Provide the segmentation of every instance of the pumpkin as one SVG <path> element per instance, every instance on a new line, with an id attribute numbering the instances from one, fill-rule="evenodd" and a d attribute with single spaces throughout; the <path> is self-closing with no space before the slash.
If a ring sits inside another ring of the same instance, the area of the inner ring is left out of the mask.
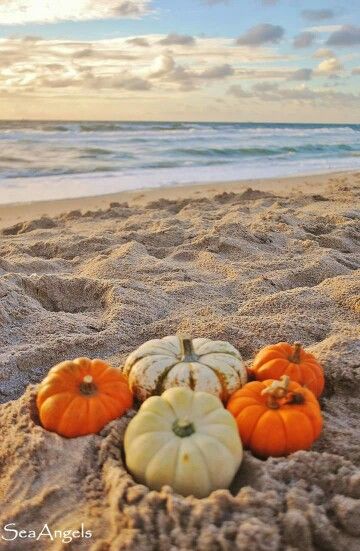
<path id="1" fill-rule="evenodd" d="M 215 395 L 224 401 L 236 390 L 246 383 L 247 375 L 240 353 L 228 342 L 199 338 L 191 339 L 179 336 L 168 336 L 161 339 L 150 340 L 138 348 L 127 358 L 124 368 L 124 373 L 128 378 L 130 387 L 133 393 L 142 401 L 152 395 L 159 395 L 165 390 L 175 386 L 186 386 L 196 391 L 204 391 Z"/>
<path id="2" fill-rule="evenodd" d="M 44 428 L 66 437 L 75 437 L 98 432 L 110 421 L 120 416 L 131 407 L 133 399 L 126 380 L 122 373 L 117 369 L 111 367 L 106 363 L 98 359 L 79 358 L 72 361 L 65 361 L 52 368 L 39 387 L 36 401 L 41 423 Z"/>
<path id="3" fill-rule="evenodd" d="M 280 380 L 255 381 L 247 384 L 232 395 L 227 405 L 227 409 L 232 413 L 236 420 L 238 428 L 243 444 L 260 457 L 277 456 L 283 456 L 302 449 L 307 450 L 319 435 L 322 428 L 322 417 L 318 401 L 310 390 L 290 380 L 288 376 L 282 376 Z"/>
<path id="4" fill-rule="evenodd" d="M 178 493 L 184 496 L 193 495 L 199 498 L 206 497 L 214 490 L 229 486 L 242 460 L 242 446 L 235 421 L 216 396 L 202 392 L 195 392 L 186 387 L 175 387 L 166 391 L 160 396 L 153 396 L 144 402 L 136 416 L 130 421 L 125 434 L 124 444 L 127 467 L 136 480 L 154 490 L 160 490 L 163 485 L 169 485 Z"/>
<path id="5" fill-rule="evenodd" d="M 278 344 L 267 346 L 260 351 L 255 358 L 253 364 L 250 368 L 250 373 L 254 375 L 257 380 L 277 379 L 286 374 L 291 380 L 307 387 L 319 398 L 324 388 L 324 376 L 323 369 L 312 354 L 304 351 L 300 343 L 290 344 L 283 341 Z"/>

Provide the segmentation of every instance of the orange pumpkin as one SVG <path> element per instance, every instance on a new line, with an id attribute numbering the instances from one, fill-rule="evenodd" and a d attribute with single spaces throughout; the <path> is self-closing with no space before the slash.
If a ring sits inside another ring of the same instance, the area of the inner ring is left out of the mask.
<path id="1" fill-rule="evenodd" d="M 46 429 L 67 437 L 75 437 L 98 432 L 110 421 L 120 416 L 132 406 L 133 399 L 126 380 L 119 370 L 111 367 L 103 361 L 98 359 L 79 358 L 72 361 L 65 361 L 52 368 L 40 385 L 37 397 L 37 405 L 42 426 Z"/>
<path id="2" fill-rule="evenodd" d="M 267 346 L 260 351 L 256 356 L 252 365 L 249 370 L 257 380 L 277 379 L 286 374 L 291 380 L 307 387 L 319 398 L 324 388 L 324 373 L 322 368 L 313 355 L 303 350 L 300 343 L 290 344 L 283 341 L 278 344 Z"/>
<path id="3" fill-rule="evenodd" d="M 302 449 L 309 449 L 314 441 L 320 434 L 322 427 L 322 418 L 319 403 L 311 391 L 295 382 L 291 381 L 288 376 L 283 376 L 280 381 L 271 380 L 250 382 L 233 394 L 226 407 L 235 417 L 242 442 L 247 447 L 255 454 L 261 457 L 286 455 Z"/>

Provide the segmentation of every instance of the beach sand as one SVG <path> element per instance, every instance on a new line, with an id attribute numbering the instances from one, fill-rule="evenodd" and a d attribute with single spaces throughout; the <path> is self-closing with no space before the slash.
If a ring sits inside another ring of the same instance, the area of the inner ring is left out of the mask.
<path id="1" fill-rule="evenodd" d="M 20 529 L 40 531 L 46 522 L 53 529 L 91 529 L 92 539 L 77 539 L 67 545 L 47 539 L 0 542 L 0 548 L 9 551 L 56 551 L 61 549 L 103 551 L 237 550 L 244 551 L 358 551 L 360 526 L 360 363 L 360 173 L 330 175 L 157 190 L 37 204 L 1 206 L 0 271 L 0 487 L 0 527 L 13 522 Z M 247 364 L 264 344 L 281 341 L 299 341 L 323 363 L 327 383 L 321 402 L 325 423 L 322 435 L 309 452 L 297 452 L 288 458 L 260 460 L 248 453 L 230 490 L 219 490 L 206 499 L 183 498 L 167 488 L 155 493 L 135 483 L 124 467 L 122 445 L 124 431 L 134 411 L 108 425 L 99 435 L 67 440 L 40 428 L 34 403 L 37 385 L 55 363 L 79 356 L 99 357 L 120 368 L 128 354 L 144 341 L 178 332 L 229 341 L 240 350 Z"/>

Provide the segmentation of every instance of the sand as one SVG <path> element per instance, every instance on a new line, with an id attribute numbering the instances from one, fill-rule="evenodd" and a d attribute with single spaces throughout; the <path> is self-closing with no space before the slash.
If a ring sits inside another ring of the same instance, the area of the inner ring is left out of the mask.
<path id="1" fill-rule="evenodd" d="M 0 240 L 0 483 L 0 527 L 13 522 L 20 529 L 40 531 L 46 522 L 53 529 L 77 529 L 83 524 L 93 535 L 64 545 L 59 539 L 0 541 L 0 548 L 9 551 L 56 551 L 61 549 L 103 551 L 239 550 L 244 551 L 358 551 L 360 531 L 360 369 L 360 173 L 251 183 L 226 184 L 156 191 L 83 200 L 1 207 L 2 233 Z M 324 364 L 327 385 L 321 402 L 325 423 L 322 435 L 310 451 L 261 462 L 248 452 L 230 491 L 217 491 L 206 499 L 182 498 L 167 487 L 157 493 L 135 483 L 124 467 L 122 455 L 123 433 L 134 411 L 108 425 L 100 434 L 68 440 L 41 428 L 34 405 L 37 385 L 55 362 L 83 355 L 103 358 L 119 368 L 128 354 L 145 340 L 178 332 L 227 340 L 239 349 L 248 365 L 259 347 L 271 342 L 300 340 Z"/>

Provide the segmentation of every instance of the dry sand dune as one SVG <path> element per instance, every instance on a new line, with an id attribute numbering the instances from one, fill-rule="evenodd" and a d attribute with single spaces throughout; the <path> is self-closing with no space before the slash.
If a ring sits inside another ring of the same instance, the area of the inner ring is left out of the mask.
<path id="1" fill-rule="evenodd" d="M 360 174 L 330 178 L 321 191 L 301 188 L 284 196 L 272 191 L 204 192 L 184 198 L 114 204 L 104 210 L 71 213 L 17 224 L 3 230 L 0 248 L 0 408 L 1 443 L 0 456 L 1 523 L 15 522 L 23 528 L 41 528 L 45 522 L 52 526 L 75 529 L 82 523 L 94 533 L 91 540 L 75 540 L 69 545 L 43 540 L 36 543 L 36 551 L 65 549 L 168 551 L 172 550 L 323 551 L 358 551 L 360 531 L 360 363 L 360 276 Z M 219 490 L 206 499 L 182 498 L 166 488 L 159 494 L 135 483 L 124 468 L 121 452 L 122 435 L 133 412 L 107 426 L 100 435 L 68 440 L 43 430 L 38 423 L 34 403 L 36 385 L 54 363 L 81 355 L 104 358 L 119 367 L 128 353 L 145 340 L 177 332 L 231 341 L 249 362 L 258 348 L 270 342 L 299 340 L 322 361 L 326 374 L 326 391 L 321 401 L 325 422 L 323 434 L 310 452 L 298 452 L 290 457 L 261 461 L 248 454 L 230 492 Z M 6 551 L 20 551 L 18 542 L 1 544 Z M 33 541 L 24 539 L 20 549 L 35 549 Z"/>

